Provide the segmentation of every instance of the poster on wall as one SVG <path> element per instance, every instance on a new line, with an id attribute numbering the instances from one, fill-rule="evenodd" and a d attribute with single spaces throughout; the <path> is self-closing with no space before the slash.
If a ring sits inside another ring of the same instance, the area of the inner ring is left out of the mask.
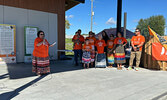
<path id="1" fill-rule="evenodd" d="M 29 26 L 25 26 L 24 29 L 24 33 L 25 39 L 24 37 L 25 43 L 24 42 L 25 48 L 25 58 L 24 56 L 25 60 L 24 62 L 31 62 L 32 60 L 32 55 L 34 47 L 34 41 L 37 36 L 38 28 L 38 27 Z"/>
<path id="2" fill-rule="evenodd" d="M 16 33 L 16 26 L 14 25 L 4 24 L 0 24 L 0 64 L 5 63 L 16 63 L 16 35 L 15 37 Z"/>

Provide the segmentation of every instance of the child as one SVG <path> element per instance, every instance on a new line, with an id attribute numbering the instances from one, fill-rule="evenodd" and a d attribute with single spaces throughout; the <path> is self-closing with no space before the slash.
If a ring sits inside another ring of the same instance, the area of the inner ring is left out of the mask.
<path id="1" fill-rule="evenodd" d="M 79 45 L 80 39 L 79 41 L 80 36 L 78 32 L 76 32 L 73 39 L 74 42 L 73 49 L 75 45 Z"/>
<path id="2" fill-rule="evenodd" d="M 85 39 L 89 39 L 89 43 L 92 47 L 91 54 L 91 66 L 92 68 L 95 60 L 95 45 L 96 39 L 93 35 L 93 32 L 90 31 L 89 33 L 89 37 L 88 37 Z"/>
<path id="3" fill-rule="evenodd" d="M 114 35 L 112 33 L 110 36 L 110 40 L 107 41 L 107 48 L 108 46 L 107 51 L 108 51 L 107 54 L 108 62 L 109 66 L 108 67 L 112 68 L 112 66 L 114 63 L 114 57 L 113 53 L 114 49 Z"/>
<path id="4" fill-rule="evenodd" d="M 98 35 L 98 39 L 100 39 L 96 41 L 95 46 L 95 50 L 97 54 L 96 61 L 96 67 L 106 67 L 106 54 L 105 56 L 106 52 L 106 44 L 104 40 L 102 40 L 102 35 Z"/>
<path id="5" fill-rule="evenodd" d="M 89 63 L 90 65 L 91 59 L 90 54 L 92 47 L 89 43 L 89 39 L 87 39 L 86 38 L 85 43 L 82 50 L 83 50 L 82 62 L 85 70 L 86 66 L 85 68 L 86 64 L 88 69 L 89 67 Z"/>

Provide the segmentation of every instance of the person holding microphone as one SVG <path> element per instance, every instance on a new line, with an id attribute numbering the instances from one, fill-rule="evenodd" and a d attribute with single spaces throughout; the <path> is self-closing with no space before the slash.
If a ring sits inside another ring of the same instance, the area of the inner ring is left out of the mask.
<path id="1" fill-rule="evenodd" d="M 42 31 L 38 31 L 37 36 L 37 37 L 34 42 L 33 58 L 32 59 L 32 72 L 34 72 L 38 75 L 42 75 L 50 73 L 50 69 L 49 64 L 50 66 L 49 56 L 48 51 L 49 53 L 49 47 L 53 47 L 55 44 L 54 42 L 51 46 L 45 38 L 45 33 Z"/>

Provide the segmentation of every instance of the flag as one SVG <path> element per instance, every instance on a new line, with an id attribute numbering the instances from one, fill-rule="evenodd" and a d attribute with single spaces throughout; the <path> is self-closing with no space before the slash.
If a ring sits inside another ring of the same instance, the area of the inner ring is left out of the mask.
<path id="1" fill-rule="evenodd" d="M 155 32 L 148 26 L 149 33 L 150 35 L 155 37 L 158 42 L 167 50 L 167 40 L 161 36 L 159 35 Z"/>
<path id="2" fill-rule="evenodd" d="M 163 61 L 167 61 L 167 50 L 159 43 L 152 43 L 152 59 L 154 60 Z"/>

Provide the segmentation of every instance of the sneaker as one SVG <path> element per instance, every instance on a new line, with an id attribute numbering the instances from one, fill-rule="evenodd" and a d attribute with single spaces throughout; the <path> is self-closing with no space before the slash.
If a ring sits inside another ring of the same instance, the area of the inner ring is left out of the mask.
<path id="1" fill-rule="evenodd" d="M 128 70 L 132 70 L 132 67 L 129 66 L 127 69 Z"/>
<path id="2" fill-rule="evenodd" d="M 139 68 L 135 68 L 136 71 L 139 71 Z"/>

